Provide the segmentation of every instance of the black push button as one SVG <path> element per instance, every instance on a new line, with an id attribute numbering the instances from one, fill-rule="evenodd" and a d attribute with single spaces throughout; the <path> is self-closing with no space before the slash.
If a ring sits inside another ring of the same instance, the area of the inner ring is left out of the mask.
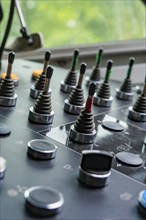
<path id="1" fill-rule="evenodd" d="M 48 216 L 57 214 L 60 210 L 64 202 L 64 200 L 63 195 L 59 192 L 49 187 L 45 186 L 35 186 L 30 188 L 25 191 L 24 195 L 26 202 L 26 209 L 32 214 L 38 216 Z"/>
<path id="2" fill-rule="evenodd" d="M 56 154 L 57 146 L 52 143 L 46 140 L 36 139 L 29 141 L 28 144 L 28 152 L 27 150 L 28 155 L 29 155 L 36 159 L 46 160 L 55 158 Z"/>
<path id="3" fill-rule="evenodd" d="M 117 122 L 107 121 L 103 121 L 102 124 L 103 127 L 111 131 L 115 131 L 120 132 L 124 130 L 124 128 L 121 124 Z"/>
<path id="4" fill-rule="evenodd" d="M 11 133 L 11 129 L 5 125 L 4 124 L 0 124 L 0 136 L 2 136 L 7 135 Z"/>
<path id="5" fill-rule="evenodd" d="M 118 162 L 120 162 L 120 163 L 125 165 L 128 166 L 136 167 L 142 165 L 143 161 L 139 156 L 132 153 L 126 152 L 120 152 L 115 155 L 115 156 Z"/>
<path id="6" fill-rule="evenodd" d="M 146 190 L 144 190 L 139 193 L 138 202 L 138 209 L 143 216 L 144 217 L 146 217 Z"/>

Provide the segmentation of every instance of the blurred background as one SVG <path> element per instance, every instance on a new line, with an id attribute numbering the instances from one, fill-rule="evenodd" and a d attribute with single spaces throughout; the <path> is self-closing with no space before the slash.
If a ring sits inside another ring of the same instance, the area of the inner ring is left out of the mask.
<path id="1" fill-rule="evenodd" d="M 74 49 L 78 48 L 80 51 L 80 62 L 86 62 L 89 69 L 95 64 L 95 57 L 100 47 L 102 47 L 104 51 L 101 63 L 101 67 L 105 67 L 107 60 L 111 58 L 114 62 L 114 66 L 123 65 L 127 65 L 129 57 L 135 57 L 135 63 L 138 64 L 145 63 L 146 57 L 146 23 L 146 0 L 1 0 L 0 4 L 1 8 L 0 19 L 0 42 L 6 41 L 1 48 L 1 52 L 4 46 L 4 50 L 3 57 L 1 54 L 0 58 L 7 59 L 8 53 L 11 49 L 16 52 L 16 57 L 39 62 L 43 62 L 44 54 L 47 49 L 51 50 L 51 64 L 57 66 L 69 69 Z M 27 34 L 34 39 L 34 43 L 28 46 L 28 43 Z M 11 25 L 9 25 L 9 33 L 7 39 L 5 38 L 6 28 L 11 20 Z M 22 26 L 25 26 L 27 33 L 22 34 Z M 13 6 L 13 14 L 12 11 L 12 4 Z M 11 17 L 14 19 L 9 19 Z"/>
<path id="2" fill-rule="evenodd" d="M 28 30 L 32 33 L 37 32 L 41 32 L 43 36 L 43 48 L 52 47 L 56 47 L 72 45 L 85 44 L 92 44 L 102 42 L 109 42 L 129 40 L 133 40 L 144 39 L 146 31 L 145 26 L 146 17 L 144 3 L 140 0 L 19 0 L 20 5 L 23 13 Z M 1 30 L 0 39 L 2 42 L 3 33 L 4 33 L 8 17 L 10 4 L 10 0 L 2 0 L 3 18 L 0 29 Z M 13 42 L 15 38 L 19 36 L 20 26 L 20 22 L 17 13 L 14 14 L 13 24 L 10 33 L 8 41 L 9 43 Z"/>

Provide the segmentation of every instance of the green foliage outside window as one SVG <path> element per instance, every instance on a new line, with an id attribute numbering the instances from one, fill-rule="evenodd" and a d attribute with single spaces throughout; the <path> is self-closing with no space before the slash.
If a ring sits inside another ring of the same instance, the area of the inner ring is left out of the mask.
<path id="1" fill-rule="evenodd" d="M 140 0 L 71 0 L 19 0 L 26 24 L 30 33 L 42 32 L 44 40 L 44 47 L 52 47 L 65 46 L 79 44 L 91 44 L 95 43 L 104 42 L 123 40 L 141 39 L 145 37 L 145 26 L 146 12 L 144 6 Z M 0 28 L 0 40 L 2 40 L 8 16 L 10 0 L 1 0 L 2 5 L 4 13 L 4 18 L 1 23 Z M 21 36 L 20 31 L 21 26 L 19 20 L 16 10 L 10 34 L 9 41 L 13 41 L 15 37 Z"/>

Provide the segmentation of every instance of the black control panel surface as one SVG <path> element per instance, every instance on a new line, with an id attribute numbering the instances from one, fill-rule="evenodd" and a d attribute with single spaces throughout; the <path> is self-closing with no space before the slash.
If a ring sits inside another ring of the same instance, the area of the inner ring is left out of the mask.
<path id="1" fill-rule="evenodd" d="M 64 104 L 64 100 L 68 98 L 68 94 L 60 91 L 60 83 L 65 77 L 68 71 L 54 66 L 54 70 L 50 85 L 52 92 L 51 96 L 52 102 L 52 108 L 54 112 L 54 119 L 52 125 L 45 125 L 32 123 L 28 120 L 29 108 L 34 105 L 35 101 L 30 95 L 30 89 L 34 82 L 32 75 L 33 70 L 42 68 L 42 64 L 23 60 L 16 60 L 13 67 L 13 71 L 20 78 L 19 85 L 15 87 L 15 91 L 18 96 L 16 106 L 12 107 L 0 107 L 0 123 L 5 125 L 12 130 L 10 134 L 0 137 L 0 154 L 6 161 L 6 169 L 4 178 L 0 180 L 0 218 L 4 220 L 9 219 L 56 219 L 60 220 L 69 219 L 126 219 L 145 219 L 139 212 L 138 207 L 138 197 L 140 192 L 145 190 L 146 178 L 145 172 L 146 166 L 145 150 L 146 126 L 146 122 L 135 122 L 127 118 L 128 107 L 134 103 L 138 96 L 136 89 L 137 85 L 133 85 L 133 89 L 134 97 L 132 101 L 125 101 L 117 100 L 115 96 L 115 90 L 119 86 L 119 82 L 111 81 L 111 93 L 113 97 L 113 102 L 111 108 L 98 107 L 93 105 L 93 111 L 97 136 L 94 144 L 81 144 L 75 143 L 68 138 L 70 127 L 76 120 L 78 116 L 69 114 L 63 110 Z M 78 174 L 82 150 L 103 150 L 109 152 L 113 155 L 113 160 L 110 179 L 108 185 L 102 188 L 93 188 L 87 187 L 78 181 Z M 64 199 L 64 203 L 59 213 L 53 216 L 45 217 L 37 217 L 26 210 L 25 203 L 24 192 L 31 187 L 40 185 L 50 187 L 62 193 Z M 28 155 L 28 142 L 36 139 L 49 141 L 57 147 L 56 158 L 49 160 L 40 160 L 34 159 Z M 134 154 L 143 162 L 139 165 L 133 166 L 121 163 L 116 159 L 116 155 L 121 152 L 126 152 Z M 117 132 L 104 128 L 102 124 L 105 121 L 118 121 L 124 128 L 121 132 Z M 85 79 L 83 85 L 86 100 L 88 90 Z M 7 66 L 7 62 L 2 62 L 2 72 L 6 71 Z M 139 64 L 139 72 L 145 70 Z M 127 67 L 126 65 L 124 74 L 126 73 Z M 102 72 L 104 78 L 104 69 Z"/>

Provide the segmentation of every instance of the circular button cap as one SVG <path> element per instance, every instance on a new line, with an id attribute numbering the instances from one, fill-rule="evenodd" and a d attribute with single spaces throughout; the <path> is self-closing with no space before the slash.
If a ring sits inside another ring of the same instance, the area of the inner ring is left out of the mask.
<path id="1" fill-rule="evenodd" d="M 5 125 L 4 124 L 0 124 L 0 136 L 2 136 L 7 135 L 11 133 L 11 129 Z"/>
<path id="2" fill-rule="evenodd" d="M 138 166 L 142 165 L 143 161 L 140 157 L 134 154 L 127 152 L 120 152 L 115 155 L 117 160 L 122 164 L 129 166 L 137 167 Z"/>
<path id="3" fill-rule="evenodd" d="M 64 201 L 63 195 L 59 192 L 49 187 L 45 186 L 35 186 L 30 188 L 25 191 L 24 195 L 26 202 L 26 206 L 27 210 L 31 212 L 33 214 L 41 216 L 47 216 L 57 214 L 57 213 L 63 205 Z"/>
<path id="4" fill-rule="evenodd" d="M 142 215 L 146 216 L 146 190 L 144 190 L 140 192 L 139 195 L 138 199 L 139 205 L 138 207 L 140 212 L 142 213 L 140 214 L 144 214 Z"/>
<path id="5" fill-rule="evenodd" d="M 39 159 L 45 159 L 43 160 L 51 159 L 55 158 L 56 154 L 57 146 L 52 143 L 46 140 L 36 139 L 29 141 L 28 144 L 28 149 L 27 153 L 34 158 Z"/>
<path id="6" fill-rule="evenodd" d="M 102 124 L 103 127 L 107 129 L 112 131 L 116 131 L 119 132 L 124 130 L 124 128 L 120 123 L 116 122 L 108 121 L 104 121 Z"/>

